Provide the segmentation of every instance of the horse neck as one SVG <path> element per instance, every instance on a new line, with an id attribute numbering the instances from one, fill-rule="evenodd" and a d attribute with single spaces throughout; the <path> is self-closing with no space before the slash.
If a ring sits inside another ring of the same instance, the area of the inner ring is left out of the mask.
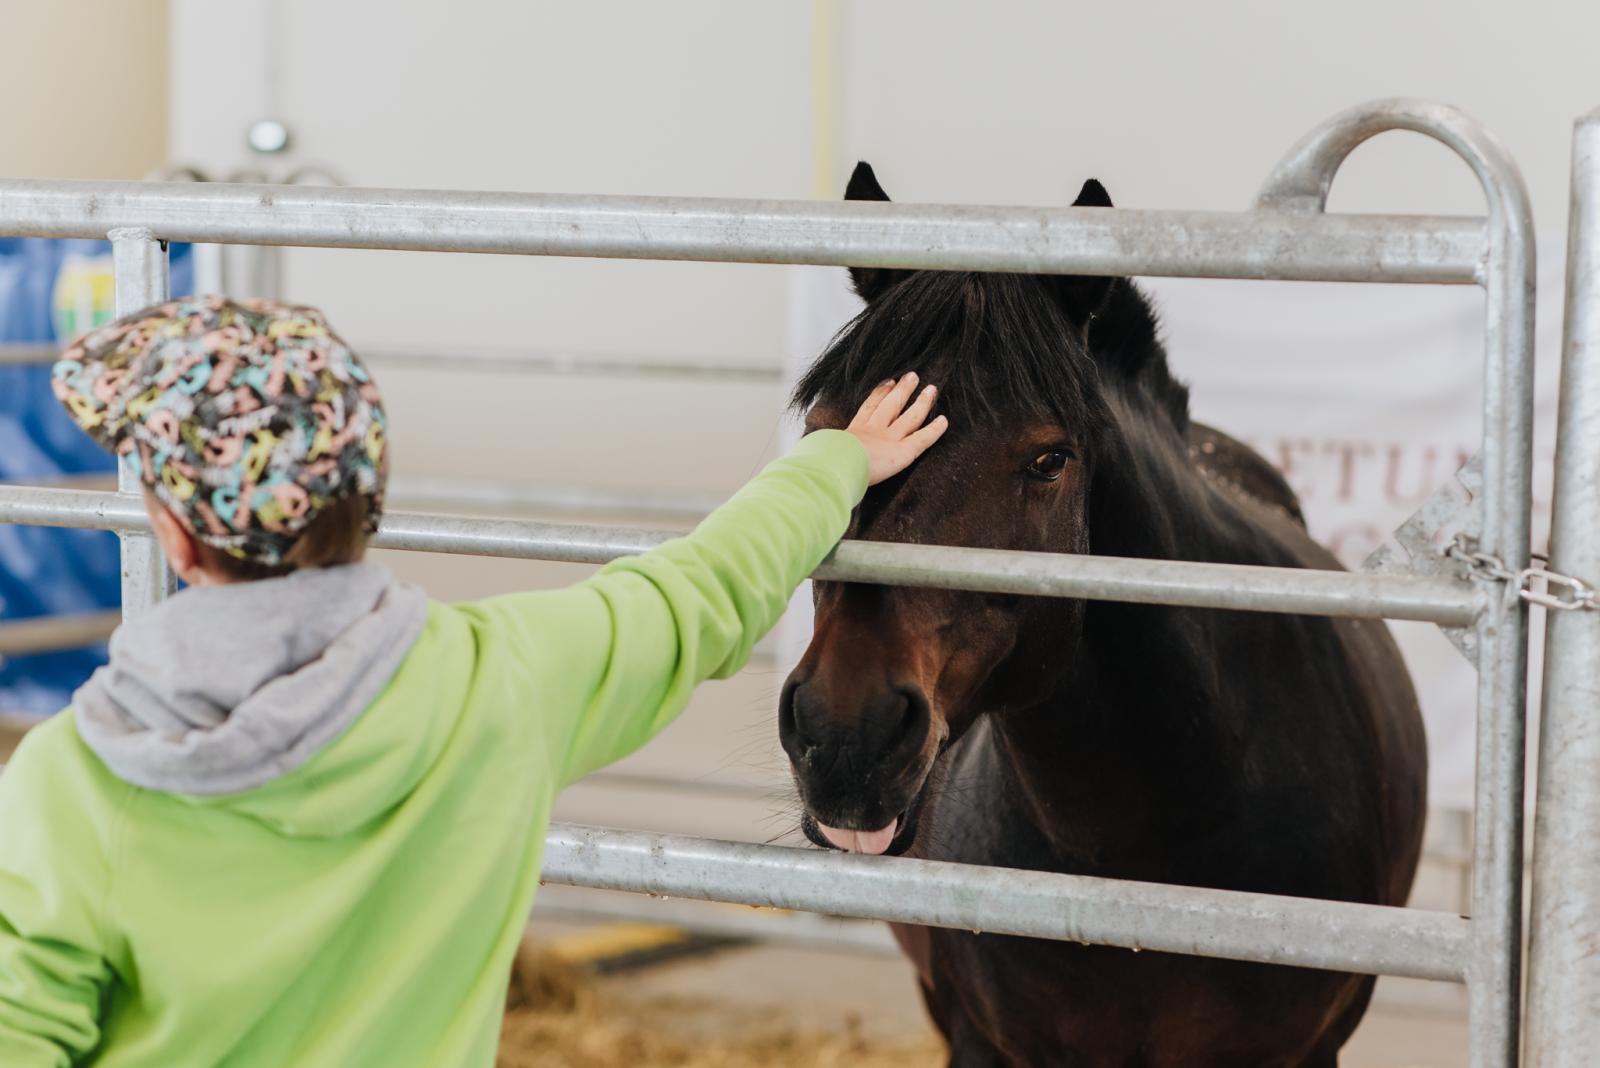
<path id="1" fill-rule="evenodd" d="M 1015 798 L 1068 869 L 1139 876 L 1138 859 L 1160 854 L 1161 844 L 1191 833 L 1229 805 L 1230 784 L 1236 777 L 1236 727 L 1217 714 L 1224 682 L 1250 666 L 1225 662 L 1224 644 L 1216 641 L 1217 613 L 1166 606 L 1091 602 L 1085 605 L 1077 646 L 1061 654 L 1071 663 L 1048 698 L 1037 706 L 996 715 L 994 737 Z M 1091 552 L 1108 556 L 1247 562 L 1260 558 L 1265 546 L 1264 536 L 1206 482 L 1189 459 L 1183 429 L 1123 400 L 1113 404 L 1113 444 L 1098 466 L 1090 498 Z"/>

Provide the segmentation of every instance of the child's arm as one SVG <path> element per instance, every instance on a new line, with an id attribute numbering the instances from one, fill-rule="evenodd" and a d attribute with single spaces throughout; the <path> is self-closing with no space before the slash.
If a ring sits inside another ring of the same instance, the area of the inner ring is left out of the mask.
<path id="1" fill-rule="evenodd" d="M 566 784 L 639 748 L 681 711 L 696 686 L 708 678 L 729 676 L 742 667 L 756 641 L 775 624 L 795 590 L 838 542 L 867 486 L 902 471 L 944 432 L 943 416 L 924 426 L 935 397 L 930 387 L 906 408 L 915 386 L 915 375 L 875 390 L 848 430 L 811 433 L 789 456 L 775 462 L 690 534 L 639 557 L 615 561 L 588 581 L 563 591 L 492 599 L 476 607 L 500 625 L 483 628 L 483 634 L 507 634 L 530 675 L 527 679 L 557 781 Z"/>
<path id="2" fill-rule="evenodd" d="M 74 772 L 79 762 L 51 760 L 43 735 L 62 733 L 53 722 L 32 730 L 0 779 L 0 815 L 5 821 L 6 848 L 0 856 L 0 1063 L 9 1068 L 67 1068 L 87 1058 L 100 1042 L 99 1019 L 105 992 L 114 977 L 107 961 L 100 915 L 108 889 L 104 849 L 115 811 Z"/>

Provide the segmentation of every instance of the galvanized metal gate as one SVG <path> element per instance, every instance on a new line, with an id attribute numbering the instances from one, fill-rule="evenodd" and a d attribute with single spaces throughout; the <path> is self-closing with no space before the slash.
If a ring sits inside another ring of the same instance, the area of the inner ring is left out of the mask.
<path id="1" fill-rule="evenodd" d="M 816 575 L 845 581 L 1354 617 L 1424 620 L 1473 634 L 1480 678 L 1472 916 L 877 857 L 862 857 L 576 826 L 552 827 L 544 859 L 546 881 L 1219 957 L 1468 983 L 1474 1067 L 1516 1064 L 1519 1020 L 1526 649 L 1534 267 L 1530 206 L 1520 174 L 1503 148 L 1476 124 L 1447 106 L 1389 99 L 1346 111 L 1309 133 L 1270 174 L 1252 210 L 1243 213 L 974 207 L 92 182 L 0 181 L 0 235 L 111 238 L 120 315 L 167 297 L 166 241 L 1053 273 L 1480 285 L 1486 292 L 1482 487 L 1475 499 L 1475 567 L 1420 552 L 1407 573 L 1363 574 L 858 542 L 843 542 Z M 1324 214 L 1327 192 L 1344 157 L 1373 135 L 1401 128 L 1439 139 L 1473 168 L 1488 200 L 1486 218 Z M 1589 462 L 1600 442 L 1600 251 L 1574 243 L 1574 263 L 1585 263 L 1589 313 L 1573 317 L 1574 359 L 1563 414 L 1555 567 L 1600 574 L 1600 507 Z M 669 534 L 491 519 L 390 512 L 373 544 L 383 548 L 596 563 L 650 549 Z M 137 485 L 122 477 L 119 493 L 13 487 L 0 489 L 0 522 L 114 529 L 122 535 L 124 615 L 134 617 L 174 588 L 150 533 Z M 1546 729 L 1582 735 L 1561 752 L 1594 768 L 1600 733 L 1564 695 L 1597 692 L 1600 614 L 1576 613 L 1551 635 L 1552 694 Z M 1600 850 L 1545 873 L 1577 896 L 1551 905 L 1545 924 L 1574 923 L 1569 910 L 1596 905 Z M 1571 787 L 1583 800 L 1553 822 L 1540 817 L 1541 844 L 1583 836 L 1559 820 L 1598 814 L 1600 793 L 1592 782 Z M 1600 232 L 1600 118 L 1588 133 L 1586 226 Z M 1548 772 L 1559 781 L 1573 770 L 1547 753 Z M 1593 1014 L 1599 971 L 1583 993 Z"/>

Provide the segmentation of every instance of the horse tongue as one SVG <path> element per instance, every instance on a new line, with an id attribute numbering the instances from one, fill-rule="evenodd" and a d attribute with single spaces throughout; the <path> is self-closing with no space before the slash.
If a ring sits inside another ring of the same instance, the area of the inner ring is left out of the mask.
<path id="1" fill-rule="evenodd" d="M 818 823 L 818 828 L 826 839 L 837 848 L 844 851 L 872 855 L 881 855 L 888 849 L 894 838 L 899 826 L 897 819 L 887 826 L 874 831 L 857 831 L 837 829 Z"/>

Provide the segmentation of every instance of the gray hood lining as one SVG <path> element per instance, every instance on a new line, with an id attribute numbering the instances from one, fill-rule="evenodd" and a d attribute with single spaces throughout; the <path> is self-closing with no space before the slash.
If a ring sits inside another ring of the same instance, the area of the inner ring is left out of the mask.
<path id="1" fill-rule="evenodd" d="M 84 741 L 119 778 L 142 788 L 198 796 L 233 794 L 259 787 L 303 765 L 353 724 L 389 682 L 426 625 L 429 603 L 421 590 L 398 582 L 380 565 L 363 563 L 300 571 L 281 578 L 184 590 L 112 635 L 110 660 L 74 696 L 77 727 Z"/>

